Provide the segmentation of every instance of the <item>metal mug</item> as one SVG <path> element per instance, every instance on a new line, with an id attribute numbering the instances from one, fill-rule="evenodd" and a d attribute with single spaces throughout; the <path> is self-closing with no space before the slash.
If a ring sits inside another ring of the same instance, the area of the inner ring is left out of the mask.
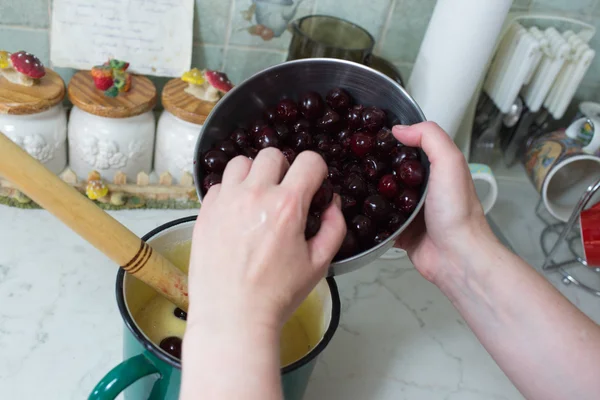
<path id="1" fill-rule="evenodd" d="M 125 326 L 123 337 L 123 361 L 104 376 L 89 396 L 89 400 L 113 400 L 123 391 L 126 400 L 175 400 L 179 398 L 181 378 L 181 361 L 161 349 L 156 344 L 152 343 L 136 323 L 134 315 L 157 294 L 152 288 L 120 269 L 117 275 L 116 286 L 117 303 Z M 318 314 L 322 331 L 318 343 L 311 343 L 312 350 L 299 360 L 281 368 L 281 375 L 284 398 L 288 400 L 299 400 L 303 397 L 318 356 L 327 346 L 338 327 L 340 316 L 340 299 L 336 283 L 333 278 L 322 279 L 315 289 L 321 307 Z M 193 228 L 196 216 L 175 220 L 158 227 L 141 238 L 159 252 L 164 251 L 175 243 L 191 240 Z"/>
<path id="2" fill-rule="evenodd" d="M 285 62 L 266 69 L 249 78 L 231 90 L 217 103 L 205 122 L 197 142 L 194 154 L 194 179 L 199 199 L 203 201 L 202 184 L 205 174 L 201 167 L 201 156 L 217 142 L 229 137 L 236 128 L 255 119 L 262 114 L 267 106 L 276 104 L 282 97 L 296 98 L 310 90 L 325 93 L 333 88 L 341 87 L 348 91 L 359 104 L 374 106 L 386 110 L 389 126 L 399 124 L 410 125 L 425 121 L 425 117 L 419 107 L 406 91 L 396 82 L 378 71 L 358 63 L 332 58 L 309 58 Z M 329 271 L 330 276 L 338 275 L 356 270 L 374 261 L 391 249 L 396 239 L 414 219 L 424 204 L 429 175 L 430 163 L 426 154 L 419 148 L 419 153 L 425 172 L 425 182 L 421 189 L 421 198 L 413 212 L 404 224 L 387 239 L 373 247 L 349 258 L 333 262 Z"/>

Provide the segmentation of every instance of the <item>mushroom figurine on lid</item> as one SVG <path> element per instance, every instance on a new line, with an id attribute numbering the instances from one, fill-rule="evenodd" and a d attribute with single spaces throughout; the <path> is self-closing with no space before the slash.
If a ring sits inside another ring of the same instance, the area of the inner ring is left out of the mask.
<path id="1" fill-rule="evenodd" d="M 154 169 L 158 175 L 168 172 L 176 185 L 180 180 L 186 173 L 192 173 L 195 144 L 207 117 L 224 94 L 231 90 L 234 86 L 225 73 L 211 70 L 200 70 L 194 67 L 179 78 L 171 79 L 164 87 L 162 93 L 162 103 L 164 108 L 158 121 L 154 160 Z"/>
<path id="2" fill-rule="evenodd" d="M 225 73 L 209 70 L 200 71 L 196 68 L 194 68 L 189 71 L 184 73 L 181 78 L 184 81 L 188 83 L 188 87 L 185 90 L 185 92 L 192 95 L 200 100 L 215 103 L 220 99 L 222 95 L 226 93 L 233 88 L 233 84 L 230 81 Z"/>
<path id="3" fill-rule="evenodd" d="M 6 78 L 10 82 L 26 86 L 32 86 L 41 78 L 46 74 L 45 68 L 42 62 L 33 54 L 23 51 L 19 51 L 11 54 L 5 51 L 0 51 L 0 74 Z"/>

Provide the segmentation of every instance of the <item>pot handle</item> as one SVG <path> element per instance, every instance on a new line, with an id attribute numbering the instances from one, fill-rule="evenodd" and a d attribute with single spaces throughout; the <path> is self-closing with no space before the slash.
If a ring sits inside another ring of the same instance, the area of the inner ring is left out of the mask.
<path id="1" fill-rule="evenodd" d="M 162 376 L 158 368 L 149 359 L 144 352 L 128 359 L 122 362 L 107 373 L 95 387 L 87 400 L 113 400 L 124 390 L 139 379 L 152 374 L 159 374 L 160 378 L 155 384 L 148 400 L 156 400 L 160 399 L 159 392 L 163 392 L 158 384 L 161 380 Z"/>

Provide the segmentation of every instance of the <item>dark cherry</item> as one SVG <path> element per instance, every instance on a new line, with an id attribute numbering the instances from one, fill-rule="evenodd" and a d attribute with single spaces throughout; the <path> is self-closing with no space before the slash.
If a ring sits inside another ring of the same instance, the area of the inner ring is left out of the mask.
<path id="1" fill-rule="evenodd" d="M 341 171 L 343 166 L 341 162 L 339 160 L 333 159 L 329 162 L 328 166 L 337 168 L 337 169 Z"/>
<path id="2" fill-rule="evenodd" d="M 385 162 L 373 156 L 366 156 L 363 160 L 362 167 L 363 165 L 364 174 L 367 178 L 373 180 L 377 180 L 383 175 L 385 171 L 387 166 Z"/>
<path id="3" fill-rule="evenodd" d="M 402 214 L 396 211 L 392 211 L 388 216 L 388 221 L 387 225 L 390 231 L 394 232 L 402 226 L 406 220 L 406 217 Z"/>
<path id="4" fill-rule="evenodd" d="M 346 163 L 345 163 L 343 167 L 343 171 L 346 175 L 355 174 L 362 178 L 363 173 L 363 170 L 357 161 L 350 161 Z"/>
<path id="5" fill-rule="evenodd" d="M 321 134 L 314 136 L 313 141 L 316 148 L 316 149 L 321 151 L 327 153 L 330 151 L 331 145 L 332 142 L 330 137 L 326 135 L 322 134 Z"/>
<path id="6" fill-rule="evenodd" d="M 179 359 L 181 358 L 182 343 L 182 339 L 178 337 L 173 336 L 162 339 L 160 343 L 159 347 L 169 354 Z"/>
<path id="7" fill-rule="evenodd" d="M 366 182 L 357 174 L 351 174 L 344 179 L 342 188 L 342 192 L 357 199 L 362 199 L 367 196 L 368 190 Z"/>
<path id="8" fill-rule="evenodd" d="M 283 99 L 277 104 L 276 111 L 278 120 L 282 122 L 290 124 L 296 121 L 298 117 L 298 108 L 296 104 L 293 100 L 289 99 Z"/>
<path id="9" fill-rule="evenodd" d="M 395 199 L 395 204 L 398 210 L 406 214 L 412 213 L 416 207 L 419 201 L 419 193 L 415 189 L 411 188 L 403 188 Z"/>
<path id="10" fill-rule="evenodd" d="M 185 321 L 187 320 L 187 312 L 186 312 L 180 308 L 176 307 L 174 311 L 174 315 L 178 318 Z"/>
<path id="11" fill-rule="evenodd" d="M 384 125 L 386 121 L 386 115 L 384 111 L 376 107 L 368 107 L 363 110 L 362 117 L 362 127 L 367 130 L 371 132 L 376 132 L 380 130 Z"/>
<path id="12" fill-rule="evenodd" d="M 329 109 L 324 113 L 322 117 L 317 120 L 316 125 L 319 129 L 325 132 L 332 133 L 338 129 L 341 121 L 340 115 L 336 111 Z"/>
<path id="13" fill-rule="evenodd" d="M 363 203 L 363 213 L 368 217 L 375 221 L 383 221 L 388 215 L 391 209 L 389 204 L 387 200 L 382 196 L 378 194 L 374 194 L 376 195 L 371 195 L 366 198 Z"/>
<path id="14" fill-rule="evenodd" d="M 338 260 L 350 257 L 358 252 L 360 248 L 359 245 L 358 240 L 354 232 L 350 230 L 347 230 L 346 234 L 340 248 L 337 253 L 335 259 Z"/>
<path id="15" fill-rule="evenodd" d="M 277 113 L 275 108 L 269 108 L 265 110 L 263 114 L 264 118 L 268 123 L 273 124 L 275 123 L 277 117 Z"/>
<path id="16" fill-rule="evenodd" d="M 280 142 L 279 137 L 274 129 L 268 126 L 264 126 L 261 130 L 257 135 L 255 139 L 255 147 L 259 150 L 269 147 L 278 147 Z"/>
<path id="17" fill-rule="evenodd" d="M 209 151 L 203 156 L 202 163 L 205 169 L 210 172 L 222 173 L 224 171 L 225 167 L 229 160 L 229 157 L 223 151 L 214 149 Z"/>
<path id="18" fill-rule="evenodd" d="M 332 184 L 328 180 L 324 180 L 321 186 L 315 194 L 311 202 L 310 208 L 312 212 L 316 212 L 319 213 L 323 211 L 328 207 L 331 202 L 333 198 L 333 188 Z"/>
<path id="19" fill-rule="evenodd" d="M 374 195 L 378 194 L 377 185 L 372 182 L 368 182 L 367 187 L 368 196 L 369 195 Z"/>
<path id="20" fill-rule="evenodd" d="M 309 133 L 305 132 L 300 132 L 294 135 L 293 135 L 290 141 L 290 146 L 298 153 L 307 150 L 311 148 L 313 143 L 312 137 Z"/>
<path id="21" fill-rule="evenodd" d="M 254 137 L 261 131 L 263 127 L 267 126 L 267 124 L 264 120 L 260 119 L 259 120 L 255 120 L 250 126 L 250 134 L 253 138 Z"/>
<path id="22" fill-rule="evenodd" d="M 208 192 L 209 188 L 217 184 L 221 183 L 222 179 L 222 175 L 220 174 L 214 173 L 210 173 L 203 178 L 202 187 L 204 191 L 204 193 Z"/>
<path id="23" fill-rule="evenodd" d="M 230 158 L 236 157 L 238 153 L 235 145 L 233 141 L 229 140 L 224 140 L 217 145 L 217 149 L 222 151 Z"/>
<path id="24" fill-rule="evenodd" d="M 311 213 L 307 217 L 307 221 L 305 229 L 305 239 L 307 240 L 315 236 L 320 228 L 321 223 L 320 218 L 319 216 Z"/>
<path id="25" fill-rule="evenodd" d="M 401 163 L 399 167 L 396 171 L 396 175 L 399 180 L 405 185 L 409 187 L 417 187 L 423 183 L 424 177 L 424 169 L 421 163 L 417 160 L 406 160 Z"/>
<path id="26" fill-rule="evenodd" d="M 290 165 L 292 164 L 295 159 L 296 155 L 296 152 L 292 149 L 288 147 L 286 147 L 281 150 Z"/>
<path id="27" fill-rule="evenodd" d="M 342 211 L 345 216 L 350 215 L 354 215 L 352 214 L 356 212 L 357 206 L 357 202 L 355 198 L 351 196 L 346 195 L 342 195 L 341 198 L 342 207 Z"/>
<path id="28" fill-rule="evenodd" d="M 373 150 L 373 138 L 365 134 L 361 133 L 355 133 L 351 138 L 350 143 L 352 152 L 358 157 L 362 158 Z"/>
<path id="29" fill-rule="evenodd" d="M 337 135 L 337 139 L 340 145 L 345 149 L 350 149 L 350 145 L 351 141 L 352 133 L 349 129 L 344 129 L 340 131 L 339 131 Z"/>
<path id="30" fill-rule="evenodd" d="M 390 237 L 391 234 L 389 232 L 383 231 L 382 232 L 378 232 L 375 236 L 373 241 L 374 241 L 375 244 L 379 244 L 381 243 Z"/>
<path id="31" fill-rule="evenodd" d="M 296 133 L 303 132 L 309 132 L 311 127 L 311 126 L 310 122 L 306 119 L 299 119 L 294 123 L 292 127 L 294 132 Z"/>
<path id="32" fill-rule="evenodd" d="M 329 151 L 329 155 L 331 159 L 339 159 L 343 157 L 344 153 L 343 147 L 339 144 L 338 143 L 334 143 L 330 145 Z"/>
<path id="33" fill-rule="evenodd" d="M 258 150 L 254 148 L 250 147 L 249 147 L 244 150 L 244 155 L 249 158 L 249 159 L 254 160 L 258 154 Z"/>
<path id="34" fill-rule="evenodd" d="M 353 217 L 350 223 L 349 228 L 355 233 L 359 240 L 363 245 L 370 245 L 373 239 L 374 233 L 374 225 L 370 218 L 366 216 L 360 214 Z"/>
<path id="35" fill-rule="evenodd" d="M 378 192 L 385 197 L 389 199 L 393 199 L 398 193 L 399 187 L 393 175 L 392 174 L 388 174 L 381 177 L 378 184 Z"/>
<path id="36" fill-rule="evenodd" d="M 237 128 L 231 135 L 231 139 L 236 146 L 240 150 L 244 149 L 250 146 L 250 144 L 248 132 L 241 128 Z"/>
<path id="37" fill-rule="evenodd" d="M 276 132 L 279 137 L 280 141 L 286 141 L 290 138 L 291 134 L 291 132 L 288 126 L 284 124 L 278 123 L 274 125 L 274 128 Z"/>
<path id="38" fill-rule="evenodd" d="M 347 110 L 351 106 L 352 100 L 350 95 L 344 90 L 340 88 L 334 88 L 327 93 L 326 97 L 326 101 L 329 106 L 334 110 L 338 112 L 343 112 Z"/>
<path id="39" fill-rule="evenodd" d="M 410 147 L 403 146 L 398 148 L 395 154 L 392 159 L 392 168 L 395 172 L 399 168 L 400 164 L 405 160 L 418 160 L 418 153 L 417 149 Z"/>
<path id="40" fill-rule="evenodd" d="M 339 169 L 338 168 L 333 166 L 329 166 L 328 169 L 328 180 L 333 184 L 339 184 L 342 182 L 343 176 Z"/>
<path id="41" fill-rule="evenodd" d="M 299 111 L 303 117 L 309 120 L 314 120 L 322 116 L 324 109 L 324 105 L 323 101 L 321 97 L 317 92 L 312 91 L 306 93 L 300 97 L 299 104 Z"/>
<path id="42" fill-rule="evenodd" d="M 365 108 L 361 105 L 355 105 L 349 109 L 346 115 L 346 121 L 350 130 L 355 131 L 362 128 L 363 123 L 362 118 L 362 114 Z"/>
<path id="43" fill-rule="evenodd" d="M 382 156 L 389 156 L 396 147 L 397 141 L 391 132 L 390 128 L 384 127 L 380 129 L 375 138 L 375 148 L 378 153 Z"/>

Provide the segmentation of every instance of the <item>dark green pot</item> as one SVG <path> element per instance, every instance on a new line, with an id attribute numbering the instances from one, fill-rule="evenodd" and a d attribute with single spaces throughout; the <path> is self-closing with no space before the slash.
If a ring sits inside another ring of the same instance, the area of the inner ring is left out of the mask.
<path id="1" fill-rule="evenodd" d="M 101 400 L 115 399 L 122 391 L 127 400 L 178 400 L 181 378 L 181 364 L 179 360 L 163 351 L 149 340 L 139 328 L 131 315 L 156 294 L 150 287 L 120 269 L 117 275 L 116 286 L 116 296 L 119 309 L 125 324 L 123 346 L 123 355 L 124 361 L 108 372 L 96 386 L 88 399 Z M 328 278 L 317 285 L 317 290 L 322 301 L 321 317 L 326 322 L 323 327 L 323 334 L 319 342 L 313 346 L 313 350 L 297 361 L 282 368 L 281 375 L 285 400 L 300 400 L 304 395 L 318 356 L 328 344 L 338 327 L 340 315 L 340 300 L 337 286 L 333 278 Z M 159 251 L 170 244 L 190 239 L 196 217 L 187 217 L 170 222 L 151 231 L 142 238 Z"/>

